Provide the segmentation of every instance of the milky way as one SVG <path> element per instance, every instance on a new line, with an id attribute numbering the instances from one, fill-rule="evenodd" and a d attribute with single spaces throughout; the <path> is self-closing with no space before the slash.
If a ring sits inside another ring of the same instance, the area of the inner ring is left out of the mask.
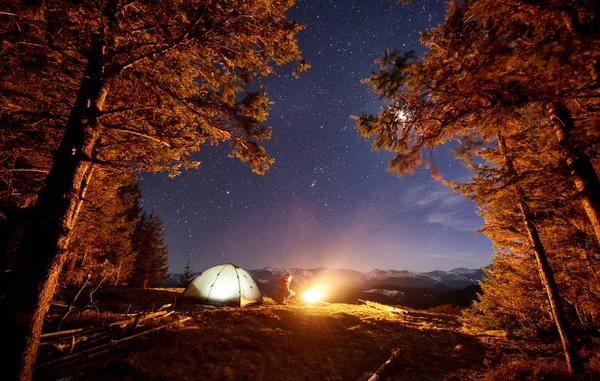
<path id="1" fill-rule="evenodd" d="M 300 48 L 312 67 L 298 79 L 292 78 L 290 66 L 277 69 L 277 74 L 261 80 L 273 103 L 267 124 L 273 127 L 273 138 L 264 145 L 276 161 L 264 177 L 253 174 L 247 166 L 227 157 L 227 146 L 203 146 L 193 158 L 202 162 L 201 167 L 170 180 L 166 175 L 144 175 L 142 183 L 143 207 L 160 215 L 165 220 L 165 240 L 169 247 L 170 271 L 180 272 L 188 259 L 196 272 L 218 263 L 231 262 L 249 269 L 267 267 L 327 267 L 369 270 L 376 268 L 422 271 L 460 267 L 475 268 L 489 264 L 492 251 L 491 243 L 485 236 L 473 234 L 483 221 L 476 215 L 474 205 L 433 179 L 426 169 L 400 178 L 386 171 L 391 153 L 371 151 L 369 143 L 357 135 L 349 115 L 378 112 L 382 103 L 361 81 L 386 49 L 414 50 L 421 55 L 425 49 L 418 44 L 419 32 L 443 22 L 444 3 L 413 0 L 409 6 L 398 5 L 394 0 L 371 0 L 337 1 L 301 0 L 289 11 L 289 18 L 307 27 L 298 36 Z M 445 179 L 465 180 L 469 173 L 441 149 L 436 154 L 436 162 Z"/>

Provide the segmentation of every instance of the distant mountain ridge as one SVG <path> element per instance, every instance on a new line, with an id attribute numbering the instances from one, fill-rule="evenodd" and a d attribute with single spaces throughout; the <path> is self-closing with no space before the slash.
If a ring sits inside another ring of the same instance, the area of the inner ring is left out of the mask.
<path id="1" fill-rule="evenodd" d="M 405 270 L 382 270 L 376 269 L 369 272 L 363 272 L 355 270 L 322 268 L 307 269 L 295 268 L 275 268 L 267 267 L 262 269 L 249 271 L 257 282 L 265 284 L 270 282 L 274 279 L 279 279 L 288 272 L 300 281 L 313 280 L 321 278 L 330 280 L 335 279 L 340 286 L 359 288 L 371 288 L 383 284 L 395 286 L 424 288 L 440 286 L 451 288 L 462 288 L 477 284 L 483 277 L 484 273 L 482 269 L 457 268 L 447 271 L 436 270 L 422 273 Z"/>
<path id="2" fill-rule="evenodd" d="M 262 288 L 271 286 L 287 273 L 293 274 L 295 283 L 301 286 L 319 281 L 328 282 L 335 282 L 337 286 L 364 289 L 376 288 L 382 285 L 400 287 L 429 288 L 439 288 L 458 289 L 477 284 L 483 277 L 484 273 L 482 269 L 470 269 L 461 267 L 446 271 L 438 270 L 427 272 L 414 272 L 406 270 L 384 270 L 376 269 L 368 272 L 346 269 L 332 269 L 323 267 L 310 269 L 294 268 L 280 268 L 266 267 L 261 269 L 248 271 Z M 170 274 L 170 278 L 161 283 L 160 287 L 176 287 L 179 279 L 179 274 Z"/>

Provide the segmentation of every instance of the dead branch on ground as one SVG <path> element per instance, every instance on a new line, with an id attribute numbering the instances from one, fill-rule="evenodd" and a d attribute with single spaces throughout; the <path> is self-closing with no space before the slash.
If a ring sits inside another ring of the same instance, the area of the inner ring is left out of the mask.
<path id="1" fill-rule="evenodd" d="M 147 313 L 126 314 L 127 319 L 118 320 L 110 323 L 55 332 L 49 332 L 42 334 L 42 341 L 40 349 L 47 352 L 39 356 L 40 362 L 36 367 L 41 368 L 70 364 L 81 359 L 96 357 L 115 348 L 119 348 L 130 343 L 134 339 L 176 324 L 188 321 L 192 317 L 178 317 L 167 323 L 167 318 L 174 315 L 175 311 L 166 309 L 172 306 L 168 304 L 160 307 L 159 311 Z M 140 332 L 135 332 L 143 327 L 150 322 L 150 327 Z"/>

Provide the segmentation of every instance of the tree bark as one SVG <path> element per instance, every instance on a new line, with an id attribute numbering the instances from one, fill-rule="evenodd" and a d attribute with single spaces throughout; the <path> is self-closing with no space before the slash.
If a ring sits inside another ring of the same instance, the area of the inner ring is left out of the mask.
<path id="1" fill-rule="evenodd" d="M 39 194 L 18 249 L 14 267 L 14 283 L 2 306 L 2 317 L 6 340 L 3 344 L 10 349 L 8 356 L 1 356 L 6 363 L 2 368 L 9 379 L 30 380 L 37 353 L 43 323 L 57 286 L 60 273 L 66 258 L 69 241 L 87 188 L 91 179 L 92 164 L 90 160 L 101 131 L 97 116 L 102 109 L 108 89 L 103 73 L 104 44 L 100 35 L 94 35 L 83 78 L 69 117 L 61 143 L 54 156 L 52 167 Z"/>
<path id="2" fill-rule="evenodd" d="M 583 365 L 574 344 L 568 321 L 566 317 L 558 289 L 552 270 L 549 264 L 546 252 L 535 224 L 533 215 L 526 201 L 524 191 L 521 186 L 517 185 L 515 187 L 517 201 L 528 236 L 529 241 L 536 260 L 539 276 L 547 295 L 551 308 L 552 317 L 557 327 L 563 348 L 568 368 L 572 374 L 583 374 Z M 507 174 L 513 178 L 517 175 L 511 155 L 508 153 L 505 141 L 503 136 L 499 134 L 498 139 L 500 148 L 504 157 Z"/>
<path id="3" fill-rule="evenodd" d="M 119 264 L 117 272 L 115 281 L 114 286 L 117 287 L 120 279 L 120 276 L 122 265 L 123 260 L 121 259 L 119 262 Z"/>
<path id="4" fill-rule="evenodd" d="M 591 224 L 595 234 L 597 244 L 600 245 L 600 181 L 596 173 L 588 155 L 576 148 L 572 141 L 572 133 L 575 129 L 575 125 L 569 110 L 565 104 L 559 103 L 554 105 L 551 118 L 554 126 L 554 131 L 556 135 L 575 185 L 580 197 L 581 202 Z"/>

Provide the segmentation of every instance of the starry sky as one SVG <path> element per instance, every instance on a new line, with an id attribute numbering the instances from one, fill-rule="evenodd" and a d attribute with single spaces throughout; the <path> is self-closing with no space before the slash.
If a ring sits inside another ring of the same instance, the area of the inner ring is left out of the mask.
<path id="1" fill-rule="evenodd" d="M 298 34 L 300 48 L 312 67 L 298 79 L 291 77 L 291 66 L 280 67 L 276 74 L 261 80 L 273 103 L 267 124 L 273 126 L 273 138 L 264 145 L 276 161 L 264 176 L 254 175 L 246 165 L 227 157 L 227 146 L 204 146 L 192 157 L 202 162 L 200 168 L 171 179 L 164 174 L 144 174 L 142 180 L 143 208 L 161 216 L 165 223 L 165 241 L 169 248 L 170 272 L 181 272 L 188 259 L 194 271 L 200 272 L 218 263 L 231 262 L 248 269 L 268 267 L 344 268 L 368 271 L 376 268 L 418 271 L 447 270 L 458 267 L 478 268 L 489 264 L 493 246 L 483 234 L 473 234 L 482 223 L 472 203 L 432 178 L 426 169 L 400 178 L 385 170 L 392 153 L 371 151 L 369 142 L 358 136 L 349 115 L 378 112 L 382 104 L 361 80 L 369 75 L 369 71 L 386 48 L 425 52 L 419 41 L 420 32 L 443 22 L 445 4 L 434 0 L 413 0 L 408 6 L 396 4 L 395 0 L 299 0 L 287 15 L 307 28 Z M 445 179 L 465 180 L 469 173 L 444 150 L 437 150 L 436 163 Z"/>

